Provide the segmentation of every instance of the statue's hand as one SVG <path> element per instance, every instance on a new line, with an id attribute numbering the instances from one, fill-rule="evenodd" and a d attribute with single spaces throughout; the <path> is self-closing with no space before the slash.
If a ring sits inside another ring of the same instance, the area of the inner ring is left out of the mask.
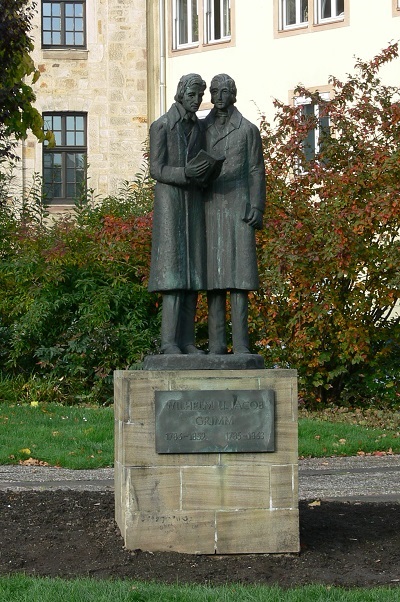
<path id="1" fill-rule="evenodd" d="M 198 178 L 204 175 L 208 168 L 209 168 L 210 164 L 206 159 L 205 159 L 195 165 L 192 165 L 188 164 L 185 168 L 185 173 L 186 177 L 191 178 Z"/>
<path id="2" fill-rule="evenodd" d="M 249 225 L 256 229 L 260 229 L 262 228 L 263 220 L 263 212 L 258 209 L 254 207 L 252 207 L 249 212 L 247 220 L 246 220 Z"/>

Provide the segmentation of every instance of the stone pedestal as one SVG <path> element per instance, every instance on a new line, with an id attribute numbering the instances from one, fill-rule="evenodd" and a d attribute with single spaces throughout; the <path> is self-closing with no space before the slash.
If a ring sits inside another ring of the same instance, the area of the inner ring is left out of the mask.
<path id="1" fill-rule="evenodd" d="M 297 378 L 295 370 L 169 370 L 116 371 L 114 375 L 115 387 L 115 486 L 116 520 L 128 549 L 141 549 L 147 551 L 172 551 L 195 554 L 282 553 L 299 551 L 297 422 Z M 157 453 L 155 445 L 155 391 L 271 390 L 275 392 L 275 451 L 251 453 Z"/>

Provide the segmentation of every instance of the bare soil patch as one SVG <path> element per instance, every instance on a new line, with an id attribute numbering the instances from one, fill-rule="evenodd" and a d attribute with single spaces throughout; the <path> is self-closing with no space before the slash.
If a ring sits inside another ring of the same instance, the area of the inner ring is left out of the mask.
<path id="1" fill-rule="evenodd" d="M 0 574 L 23 572 L 30 575 L 63 577 L 90 576 L 100 578 L 122 578 L 169 583 L 200 583 L 223 584 L 229 582 L 275 584 L 285 587 L 314 583 L 347 586 L 365 586 L 390 585 L 397 588 L 400 583 L 400 505 L 395 503 L 358 503 L 322 502 L 320 506 L 311 506 L 306 502 L 300 503 L 301 553 L 297 555 L 192 556 L 175 553 L 152 553 L 125 550 L 122 538 L 114 521 L 114 501 L 112 492 L 58 491 L 0 492 Z"/>

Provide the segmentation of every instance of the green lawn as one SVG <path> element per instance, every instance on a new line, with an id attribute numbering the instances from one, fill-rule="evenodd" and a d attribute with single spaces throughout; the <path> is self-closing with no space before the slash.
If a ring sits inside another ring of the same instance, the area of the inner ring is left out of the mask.
<path id="1" fill-rule="evenodd" d="M 299 457 L 319 457 L 344 455 L 348 456 L 357 454 L 382 452 L 391 453 L 400 453 L 400 439 L 398 433 L 357 424 L 335 423 L 317 419 L 299 419 Z"/>
<path id="2" fill-rule="evenodd" d="M 1 431 L 0 464 L 18 463 L 32 459 L 54 466 L 76 469 L 83 468 L 95 468 L 113 465 L 114 450 L 113 431 L 113 408 L 65 406 L 55 404 L 23 405 L 11 405 L 0 404 L 0 427 Z"/>
<path id="3" fill-rule="evenodd" d="M 277 587 L 229 585 L 216 587 L 205 585 L 188 586 L 180 585 L 169 586 L 160 584 L 147 584 L 130 581 L 117 581 L 81 579 L 69 580 L 30 577 L 17 575 L 0 578 L 0 600 L 6 602 L 111 602 L 181 602 L 347 602 L 394 602 L 400 600 L 400 591 L 388 588 L 356 589 L 350 590 L 328 586 L 316 585 L 286 590 Z"/>
<path id="4" fill-rule="evenodd" d="M 50 465 L 76 469 L 105 467 L 113 465 L 114 450 L 113 443 L 113 407 L 86 407 L 39 403 L 38 405 L 16 405 L 0 404 L 0 427 L 1 431 L 0 464 L 9 464 L 23 462 L 44 462 Z M 339 455 L 354 455 L 365 453 L 400 453 L 399 413 L 389 412 L 385 415 L 344 413 L 332 414 L 324 412 L 310 414 L 302 412 L 299 421 L 299 457 L 319 457 Z"/>

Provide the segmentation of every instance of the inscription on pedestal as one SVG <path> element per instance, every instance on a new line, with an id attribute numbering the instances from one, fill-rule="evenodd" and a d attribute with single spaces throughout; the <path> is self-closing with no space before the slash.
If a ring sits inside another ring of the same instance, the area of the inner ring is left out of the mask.
<path id="1" fill-rule="evenodd" d="M 274 439 L 274 390 L 209 390 L 205 391 L 155 391 L 155 417 L 156 453 L 186 453 L 271 452 L 275 450 Z"/>

